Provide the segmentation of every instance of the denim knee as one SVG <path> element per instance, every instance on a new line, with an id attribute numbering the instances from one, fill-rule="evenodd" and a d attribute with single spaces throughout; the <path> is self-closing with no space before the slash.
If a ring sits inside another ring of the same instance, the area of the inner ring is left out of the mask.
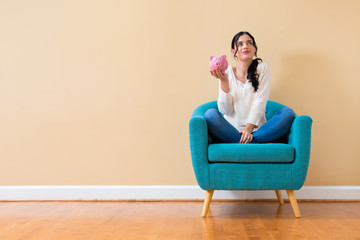
<path id="1" fill-rule="evenodd" d="M 292 122 L 296 116 L 295 112 L 290 108 L 289 107 L 285 107 L 283 108 L 278 112 L 281 112 L 281 114 L 283 117 L 285 119 L 290 122 Z"/>
<path id="2" fill-rule="evenodd" d="M 219 117 L 221 114 L 218 110 L 214 108 L 211 108 L 207 110 L 204 115 L 204 119 L 208 121 L 210 121 Z"/>
<path id="3" fill-rule="evenodd" d="M 214 108 L 209 108 L 204 114 L 204 116 L 203 116 L 206 121 L 208 125 L 209 134 L 208 137 L 208 143 L 210 144 L 217 140 L 213 139 L 215 137 L 211 137 L 210 135 L 211 130 L 209 128 L 209 124 L 211 124 L 211 122 L 215 122 L 218 117 L 219 112 L 218 110 Z"/>

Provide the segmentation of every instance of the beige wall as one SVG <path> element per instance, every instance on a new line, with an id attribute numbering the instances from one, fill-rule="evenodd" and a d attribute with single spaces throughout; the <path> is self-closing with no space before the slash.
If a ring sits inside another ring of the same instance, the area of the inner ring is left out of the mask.
<path id="1" fill-rule="evenodd" d="M 258 55 L 270 64 L 272 72 L 271 99 L 292 107 L 299 114 L 307 114 L 314 118 L 311 161 L 306 185 L 360 185 L 360 78 L 358 74 L 360 58 L 360 2 L 355 0 L 331 1 L 286 1 L 189 1 L 146 0 L 134 1 L 39 1 L 2 1 L 0 8 L 0 185 L 196 185 L 191 163 L 188 139 L 188 121 L 194 108 L 202 103 L 216 99 L 218 84 L 208 73 L 209 55 L 226 54 L 230 59 L 230 41 L 239 30 L 249 30 L 256 38 L 259 49 Z"/>

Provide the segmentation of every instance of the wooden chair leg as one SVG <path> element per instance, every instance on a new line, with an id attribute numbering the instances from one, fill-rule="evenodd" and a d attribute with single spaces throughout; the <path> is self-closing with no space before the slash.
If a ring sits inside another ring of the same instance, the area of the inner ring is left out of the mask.
<path id="1" fill-rule="evenodd" d="M 282 195 L 281 190 L 275 190 L 277 198 L 280 204 L 284 204 L 283 198 Z"/>
<path id="2" fill-rule="evenodd" d="M 214 191 L 215 190 L 207 190 L 206 193 L 204 204 L 203 206 L 202 217 L 206 217 L 209 209 L 210 204 Z"/>
<path id="3" fill-rule="evenodd" d="M 286 190 L 288 196 L 294 213 L 297 218 L 301 216 L 300 213 L 297 202 L 294 192 L 294 190 Z"/>

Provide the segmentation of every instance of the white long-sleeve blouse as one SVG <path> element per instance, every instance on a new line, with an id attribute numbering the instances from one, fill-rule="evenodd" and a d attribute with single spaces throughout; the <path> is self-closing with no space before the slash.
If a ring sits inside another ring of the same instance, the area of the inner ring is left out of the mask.
<path id="1" fill-rule="evenodd" d="M 245 84 L 236 79 L 231 64 L 225 72 L 228 75 L 230 91 L 226 93 L 221 89 L 219 80 L 219 85 L 218 108 L 220 112 L 224 114 L 224 118 L 238 130 L 243 130 L 248 122 L 256 126 L 253 131 L 255 131 L 266 122 L 265 114 L 266 104 L 269 97 L 270 89 L 270 72 L 269 65 L 265 62 L 258 63 L 257 69 L 259 84 L 258 90 L 254 93 L 254 88 L 248 79 Z"/>

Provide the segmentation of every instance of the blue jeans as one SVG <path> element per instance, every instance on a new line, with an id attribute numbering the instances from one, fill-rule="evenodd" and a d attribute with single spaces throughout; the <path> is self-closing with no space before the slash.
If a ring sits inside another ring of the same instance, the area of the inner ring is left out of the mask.
<path id="1" fill-rule="evenodd" d="M 274 114 L 275 115 L 264 124 L 256 131 L 252 133 L 253 137 L 252 143 L 263 143 L 270 142 L 281 139 L 283 137 L 284 137 L 289 130 L 295 117 L 295 114 L 293 110 L 287 107 L 284 107 Z M 207 123 L 209 134 L 213 142 L 230 143 L 239 143 L 241 137 L 241 133 L 224 118 L 220 112 L 216 109 L 212 108 L 207 110 L 204 115 L 204 117 Z"/>

